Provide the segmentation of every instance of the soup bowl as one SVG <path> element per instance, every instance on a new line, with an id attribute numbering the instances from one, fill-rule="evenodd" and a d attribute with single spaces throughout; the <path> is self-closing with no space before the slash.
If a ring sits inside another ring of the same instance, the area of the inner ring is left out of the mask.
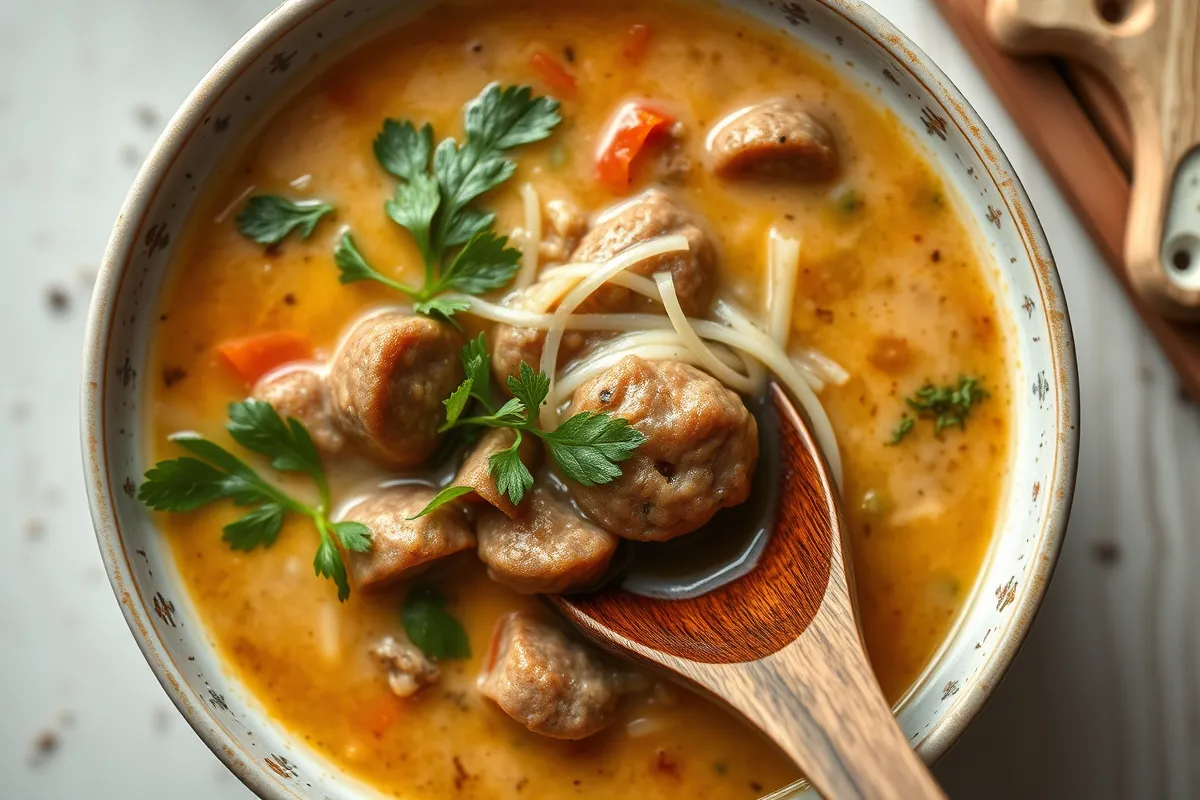
<path id="1" fill-rule="evenodd" d="M 227 53 L 186 100 L 143 166 L 116 223 L 100 274 L 88 323 L 82 405 L 84 458 L 94 524 L 111 583 L 136 641 L 173 702 L 209 747 L 247 786 L 264 798 L 345 798 L 371 795 L 371 790 L 344 775 L 270 718 L 224 669 L 175 572 L 167 546 L 152 517 L 136 499 L 136 487 L 146 467 L 144 389 L 150 332 L 171 258 L 206 179 L 257 120 L 294 89 L 295 74 L 311 61 L 330 60 L 384 25 L 398 24 L 435 4 L 421 0 L 290 0 L 263 20 Z M 912 139 L 944 178 L 985 262 L 1010 341 L 1013 433 L 998 526 L 979 576 L 947 641 L 896 707 L 898 722 L 915 749 L 930 763 L 940 756 L 973 718 L 1015 657 L 1044 595 L 1066 528 L 1075 476 L 1078 408 L 1076 365 L 1067 311 L 1048 245 L 1020 184 L 997 144 L 965 99 L 924 54 L 870 7 L 855 0 L 724 0 L 719 3 L 750 15 L 805 44 L 897 116 Z"/>

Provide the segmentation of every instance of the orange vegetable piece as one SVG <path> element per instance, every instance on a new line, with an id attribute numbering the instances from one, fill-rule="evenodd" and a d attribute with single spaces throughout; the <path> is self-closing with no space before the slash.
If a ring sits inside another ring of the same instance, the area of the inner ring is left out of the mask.
<path id="1" fill-rule="evenodd" d="M 624 57 L 633 64 L 639 64 L 644 57 L 653 34 L 653 30 L 650 26 L 642 24 L 633 24 L 627 33 L 623 49 Z"/>
<path id="2" fill-rule="evenodd" d="M 558 59 L 542 50 L 537 50 L 530 56 L 530 64 L 541 80 L 555 92 L 565 95 L 574 95 L 577 91 L 577 84 L 575 78 Z"/>
<path id="3" fill-rule="evenodd" d="M 300 332 L 292 330 L 284 330 L 224 341 L 217 346 L 217 352 L 234 373 L 248 385 L 252 385 L 264 374 L 286 363 L 313 358 L 312 346 L 307 336 Z"/>
<path id="4" fill-rule="evenodd" d="M 664 113 L 637 102 L 631 102 L 623 105 L 610 120 L 601 139 L 601 144 L 597 155 L 596 172 L 598 180 L 609 189 L 618 193 L 626 190 L 631 182 L 631 165 L 642 149 L 652 132 L 673 123 L 673 119 Z"/>

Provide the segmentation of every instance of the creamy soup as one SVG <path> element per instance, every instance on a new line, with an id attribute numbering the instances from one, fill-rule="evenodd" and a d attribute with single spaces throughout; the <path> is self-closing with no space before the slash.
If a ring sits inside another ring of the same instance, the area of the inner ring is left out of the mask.
<path id="1" fill-rule="evenodd" d="M 337 766 L 387 794 L 405 798 L 754 798 L 797 780 L 799 770 L 742 722 L 703 698 L 589 650 L 578 654 L 613 680 L 613 701 L 580 729 L 573 720 L 533 721 L 497 690 L 482 693 L 476 679 L 500 657 L 490 643 L 498 622 L 514 611 L 553 625 L 549 611 L 530 591 L 579 587 L 576 574 L 514 578 L 503 551 L 481 564 L 485 523 L 508 530 L 539 495 L 577 515 L 548 533 L 585 526 L 606 549 L 587 580 L 619 572 L 615 538 L 680 539 L 720 509 L 704 507 L 686 519 L 646 501 L 625 523 L 608 519 L 604 491 L 626 491 L 619 480 L 583 491 L 545 451 L 522 503 L 467 494 L 425 517 L 443 552 L 378 565 L 385 533 L 359 499 L 400 478 L 436 488 L 453 483 L 463 450 L 434 456 L 434 428 L 381 446 L 374 438 L 409 419 L 376 419 L 361 403 L 379 347 L 338 355 L 339 342 L 360 336 L 365 315 L 387 308 L 383 320 L 415 320 L 409 298 L 376 280 L 341 283 L 333 253 L 348 231 L 362 258 L 390 280 L 421 287 L 423 256 L 415 238 L 384 211 L 403 179 L 387 172 L 371 148 L 386 118 L 434 127 L 434 141 L 464 138 L 463 107 L 494 81 L 558 99 L 561 118 L 541 139 L 509 148 L 516 172 L 469 206 L 495 215 L 494 231 L 527 251 L 518 264 L 542 273 L 572 259 L 605 264 L 611 253 L 581 259 L 571 251 L 614 217 L 604 211 L 626 198 L 664 197 L 705 243 L 659 257 L 709 270 L 706 289 L 689 290 L 690 266 L 670 273 L 689 316 L 719 323 L 713 299 L 769 320 L 769 248 L 799 246 L 796 286 L 783 349 L 822 380 L 817 396 L 836 436 L 862 625 L 873 666 L 887 697 L 899 700 L 941 646 L 974 582 L 994 531 L 1011 422 L 1005 331 L 985 270 L 949 190 L 896 118 L 838 75 L 826 59 L 747 19 L 693 4 L 499 2 L 442 8 L 363 46 L 306 80 L 215 175 L 178 250 L 154 335 L 149 409 L 153 461 L 179 458 L 178 431 L 196 431 L 244 458 L 262 478 L 309 505 L 321 502 L 313 480 L 239 448 L 225 431 L 228 404 L 245 399 L 262 372 L 294 362 L 315 363 L 312 408 L 340 408 L 329 425 L 304 419 L 321 452 L 335 519 L 359 519 L 372 531 L 372 551 L 352 554 L 344 539 L 331 556 L 349 565 L 348 600 L 312 572 L 318 533 L 308 516 L 288 512 L 271 544 L 261 525 L 234 550 L 221 528 L 247 512 L 226 501 L 160 517 L 180 575 L 223 661 L 276 720 Z M 742 473 L 700 467 L 726 505 L 741 503 L 755 465 L 750 395 L 721 387 L 702 363 L 669 373 L 705 396 L 723 444 L 718 458 L 735 460 Z M 512 332 L 468 309 L 453 315 L 463 334 L 438 318 L 422 317 L 406 330 L 446 365 L 392 407 L 444 421 L 443 401 L 463 378 L 458 347 L 482 331 L 490 348 Z M 423 606 L 435 625 L 451 618 L 449 637 L 414 671 L 378 651 L 386 637 L 407 654 L 420 641 L 404 612 L 414 587 L 438 593 Z M 607 340 L 566 331 L 558 376 Z M 816 127 L 778 135 L 789 142 L 754 141 L 775 123 L 753 115 L 774 107 L 786 125 L 800 113 Z M 553 314 L 524 295 L 509 296 L 521 275 L 482 296 L 506 308 Z M 625 133 L 630 152 L 613 152 L 614 115 L 628 101 L 640 115 Z M 664 314 L 661 304 L 635 296 L 635 305 L 593 302 L 595 312 Z M 714 344 L 725 368 L 753 380 L 752 359 Z M 338 357 L 351 361 L 343 397 L 319 382 L 336 378 Z M 279 196 L 298 206 L 250 209 L 251 197 Z M 390 520 L 402 529 L 434 490 Z M 653 352 L 643 380 L 667 380 Z M 679 465 L 657 463 L 668 491 Z M 609 372 L 594 378 L 603 412 Z M 508 398 L 501 381 L 493 382 L 494 404 Z M 305 409 L 291 401 L 279 410 L 304 418 Z M 279 242 L 279 219 L 297 223 Z M 579 395 L 560 418 L 588 405 Z M 637 451 L 616 467 L 634 471 Z M 401 198 L 398 216 L 418 214 Z"/>

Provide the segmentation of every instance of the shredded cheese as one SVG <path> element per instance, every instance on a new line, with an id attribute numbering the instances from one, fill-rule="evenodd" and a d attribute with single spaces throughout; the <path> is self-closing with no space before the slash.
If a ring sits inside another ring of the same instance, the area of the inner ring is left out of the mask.
<path id="1" fill-rule="evenodd" d="M 553 392 L 558 353 L 568 320 L 574 310 L 597 289 L 615 275 L 642 261 L 667 253 L 689 250 L 687 238 L 678 235 L 660 237 L 631 247 L 604 263 L 597 265 L 594 272 L 571 289 L 558 305 L 547 333 L 539 369 L 550 378 L 550 391 Z M 540 420 L 543 430 L 552 431 L 557 427 L 556 410 L 547 403 L 542 407 Z"/>
<path id="2" fill-rule="evenodd" d="M 522 265 L 515 281 L 515 288 L 522 289 L 533 284 L 537 276 L 542 235 L 542 212 L 539 194 L 531 183 L 525 183 L 520 188 L 520 193 L 523 199 L 525 220 L 522 254 Z"/>
<path id="3" fill-rule="evenodd" d="M 842 479 L 841 459 L 833 429 L 826 412 L 812 389 L 791 360 L 773 340 L 759 329 L 741 312 L 722 300 L 718 300 L 715 307 L 716 315 L 754 343 L 753 349 L 748 349 L 747 353 L 759 359 L 765 367 L 775 374 L 803 408 L 813 429 L 813 434 L 828 462 L 835 481 L 840 487 Z"/>
<path id="4" fill-rule="evenodd" d="M 788 347 L 799 268 L 800 243 L 796 239 L 781 236 L 773 227 L 768 236 L 768 271 L 769 279 L 767 288 L 768 302 L 768 333 L 785 352 Z"/>
<path id="5" fill-rule="evenodd" d="M 694 355 L 701 366 L 716 378 L 731 388 L 743 393 L 751 393 L 755 387 L 749 376 L 739 373 L 722 363 L 704 343 L 686 316 L 678 299 L 671 272 L 656 273 L 655 278 L 667 315 L 683 343 Z"/>

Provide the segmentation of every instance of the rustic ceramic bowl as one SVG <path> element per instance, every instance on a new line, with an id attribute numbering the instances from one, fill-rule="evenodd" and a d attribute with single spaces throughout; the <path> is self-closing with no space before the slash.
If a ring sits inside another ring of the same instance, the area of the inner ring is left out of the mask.
<path id="1" fill-rule="evenodd" d="M 266 717 L 250 695 L 226 674 L 176 577 L 164 539 L 134 493 L 145 467 L 143 387 L 147 345 L 167 267 L 203 182 L 247 127 L 286 91 L 298 67 L 338 52 L 381 26 L 400 22 L 433 4 L 424 0 L 291 0 L 272 13 L 235 45 L 198 86 L 172 120 L 138 176 L 116 224 L 100 273 L 89 320 L 82 404 L 84 453 L 94 526 L 112 584 L 136 640 L 168 694 L 199 735 L 237 776 L 263 798 L 337 799 L 371 795 Z M 856 0 L 724 0 L 830 56 L 831 63 L 907 123 L 910 135 L 940 168 L 977 236 L 978 247 L 994 267 L 992 277 L 1012 341 L 1014 432 L 1000 527 L 979 580 L 948 642 L 897 708 L 900 726 L 926 761 L 936 760 L 974 717 L 1015 656 L 1043 596 L 1066 528 L 1076 467 L 1078 402 L 1075 358 L 1065 303 L 1047 243 L 1023 190 L 992 136 L 953 85 L 914 45 L 868 6 Z"/>

